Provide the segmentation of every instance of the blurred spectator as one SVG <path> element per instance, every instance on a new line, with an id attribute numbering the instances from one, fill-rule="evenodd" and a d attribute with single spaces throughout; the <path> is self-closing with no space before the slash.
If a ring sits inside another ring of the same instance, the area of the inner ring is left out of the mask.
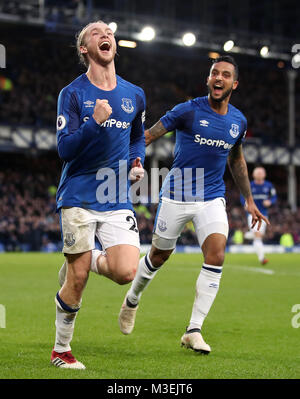
<path id="1" fill-rule="evenodd" d="M 290 231 L 289 225 L 288 224 L 284 224 L 282 229 L 283 233 L 281 236 L 279 241 L 280 245 L 288 249 L 292 248 L 294 245 L 294 241 L 293 236 Z"/>
<path id="2" fill-rule="evenodd" d="M 232 235 L 232 244 L 239 245 L 243 244 L 244 240 L 244 234 L 242 230 L 241 230 L 238 229 L 234 231 Z"/>
<path id="3" fill-rule="evenodd" d="M 49 158 L 29 158 L 19 155 L 1 156 L 0 169 L 0 242 L 6 251 L 40 251 L 43 244 L 44 237 L 48 238 L 54 244 L 59 247 L 61 238 L 60 237 L 59 221 L 58 216 L 55 212 L 56 206 L 55 197 L 48 188 L 56 184 L 60 171 L 59 172 L 60 161 Z"/>

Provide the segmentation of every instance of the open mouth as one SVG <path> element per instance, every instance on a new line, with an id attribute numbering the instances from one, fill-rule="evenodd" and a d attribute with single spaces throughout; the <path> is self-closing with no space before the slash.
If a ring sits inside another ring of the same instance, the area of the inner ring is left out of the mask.
<path id="1" fill-rule="evenodd" d="M 221 93 L 223 91 L 223 87 L 221 85 L 215 84 L 213 87 L 213 88 L 216 94 L 217 93 Z"/>
<path id="2" fill-rule="evenodd" d="M 103 42 L 102 42 L 99 47 L 100 50 L 106 52 L 108 52 L 109 51 L 111 46 L 109 42 L 107 41 Z"/>

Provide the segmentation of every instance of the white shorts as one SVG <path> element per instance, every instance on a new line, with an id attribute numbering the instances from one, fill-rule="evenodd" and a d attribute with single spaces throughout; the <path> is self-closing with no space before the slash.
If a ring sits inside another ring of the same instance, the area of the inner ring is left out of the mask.
<path id="1" fill-rule="evenodd" d="M 249 213 L 247 220 L 248 220 L 248 226 L 250 231 L 254 232 L 258 232 L 262 234 L 263 235 L 265 234 L 267 225 L 265 221 L 263 220 L 259 231 L 257 228 L 258 227 L 258 223 L 253 227 L 255 228 L 251 228 L 252 221 L 252 217 Z"/>
<path id="2" fill-rule="evenodd" d="M 226 204 L 225 199 L 220 197 L 210 201 L 204 202 L 182 202 L 176 201 L 163 197 L 158 207 L 155 221 L 154 232 L 152 242 L 155 247 L 162 250 L 169 250 L 175 248 L 177 240 L 185 226 L 188 222 L 192 221 L 194 226 L 200 247 L 202 247 L 205 240 L 210 234 L 217 233 L 223 234 L 227 239 L 228 235 L 228 222 L 226 210 Z"/>
<path id="3" fill-rule="evenodd" d="M 136 219 L 133 212 L 127 209 L 123 209 L 114 211 L 101 212 L 93 210 L 75 207 L 69 208 L 62 208 L 60 216 L 61 218 L 61 226 L 64 245 L 62 251 L 63 253 L 72 254 L 82 253 L 91 250 L 95 248 L 95 236 L 98 238 L 103 248 L 104 249 L 121 244 L 127 244 L 140 248 L 139 236 Z"/>

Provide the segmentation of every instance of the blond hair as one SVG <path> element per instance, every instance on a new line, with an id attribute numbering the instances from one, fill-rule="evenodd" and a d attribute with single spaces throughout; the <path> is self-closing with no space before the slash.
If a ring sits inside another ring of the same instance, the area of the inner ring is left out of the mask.
<path id="1" fill-rule="evenodd" d="M 85 39 L 85 35 L 88 29 L 92 24 L 99 23 L 105 23 L 105 22 L 101 20 L 96 20 L 98 21 L 91 22 L 89 23 L 80 30 L 76 35 L 76 46 L 77 52 L 79 59 L 80 63 L 84 65 L 88 68 L 89 64 L 88 58 L 86 54 L 81 53 L 80 48 L 81 46 L 85 46 L 86 44 Z"/>

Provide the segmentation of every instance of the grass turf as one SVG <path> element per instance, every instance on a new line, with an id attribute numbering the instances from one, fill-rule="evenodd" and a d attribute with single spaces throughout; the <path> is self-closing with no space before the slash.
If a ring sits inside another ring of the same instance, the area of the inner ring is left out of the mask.
<path id="1" fill-rule="evenodd" d="M 87 369 L 78 371 L 57 369 L 50 364 L 50 357 L 55 335 L 55 313 L 54 296 L 58 289 L 57 273 L 64 260 L 61 254 L 0 254 L 0 303 L 6 307 L 6 328 L 0 328 L 1 355 L 0 378 L 7 379 L 295 379 L 300 377 L 299 329 L 292 327 L 292 305 L 299 303 L 300 254 L 269 254 L 270 263 L 263 267 L 257 261 L 255 255 L 226 254 L 224 269 L 219 292 L 212 308 L 203 326 L 203 336 L 213 349 L 209 356 L 200 355 L 180 347 L 180 338 L 189 322 L 195 291 L 195 284 L 202 262 L 202 256 L 198 254 L 176 254 L 171 257 L 144 293 L 138 313 L 134 332 L 127 337 L 120 333 L 117 320 L 120 307 L 128 286 L 120 286 L 102 277 L 91 273 L 84 295 L 82 307 L 77 317 L 72 347 L 73 354 L 86 365 Z"/>

